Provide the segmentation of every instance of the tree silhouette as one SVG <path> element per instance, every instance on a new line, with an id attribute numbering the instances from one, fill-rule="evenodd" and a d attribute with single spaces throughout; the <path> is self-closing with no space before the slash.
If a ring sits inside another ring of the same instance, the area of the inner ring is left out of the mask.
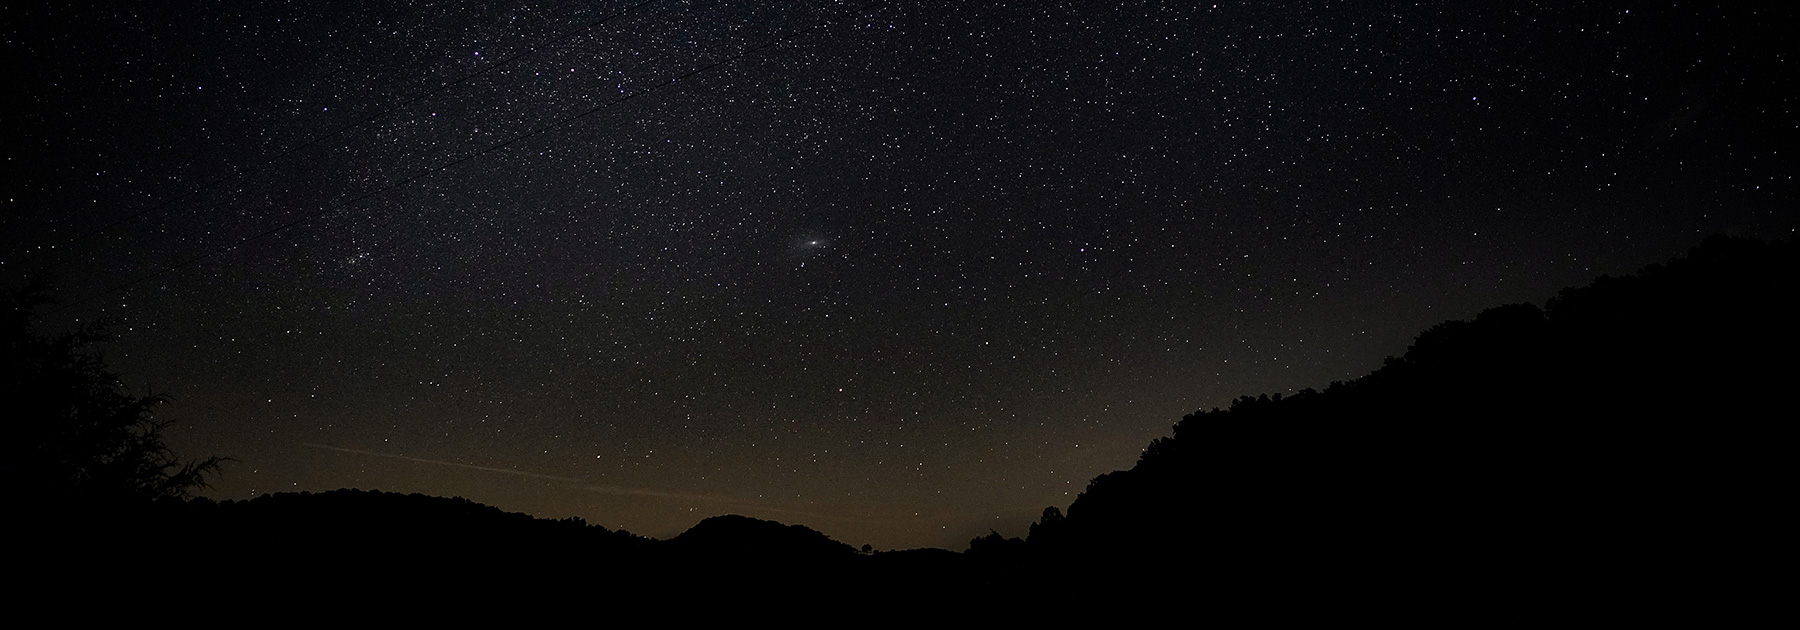
<path id="1" fill-rule="evenodd" d="M 1185 588 L 1249 600 L 1265 595 L 1407 609 L 1426 601 L 1456 609 L 1554 607 L 1567 592 L 1602 607 L 1681 599 L 1710 615 L 1745 592 L 1759 592 L 1762 563 L 1788 540 L 1795 521 L 1780 507 L 1792 489 L 1789 397 L 1800 347 L 1799 244 L 1713 237 L 1682 258 L 1561 292 L 1542 307 L 1517 303 L 1485 310 L 1472 320 L 1443 322 L 1421 333 L 1404 355 L 1361 377 L 1316 391 L 1237 398 L 1228 408 L 1196 411 L 1146 448 L 1132 468 L 1096 476 L 1061 518 L 1049 510 L 1031 532 L 1029 550 L 1086 573 L 1132 576 L 1148 561 L 1203 571 Z"/>
<path id="2" fill-rule="evenodd" d="M 165 400 L 157 395 L 135 396 L 124 391 L 118 375 L 108 370 L 93 346 L 109 339 L 104 321 L 59 335 L 38 335 L 35 324 L 37 308 L 52 303 L 45 282 L 37 281 L 21 290 L 6 290 L 0 304 L 0 344 L 6 360 L 0 370 L 0 399 L 8 408 L 10 437 L 0 447 L 0 483 L 11 499 L 41 506 L 53 504 L 90 508 L 167 499 L 181 499 L 206 486 L 206 476 L 216 473 L 226 459 L 215 457 L 183 462 L 167 447 L 162 434 L 169 423 L 153 414 Z"/>

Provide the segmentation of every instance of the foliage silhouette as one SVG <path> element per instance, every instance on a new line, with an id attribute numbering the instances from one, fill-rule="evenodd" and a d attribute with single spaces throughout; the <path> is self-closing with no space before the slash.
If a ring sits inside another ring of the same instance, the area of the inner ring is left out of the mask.
<path id="1" fill-rule="evenodd" d="M 9 408 L 13 433 L 3 447 L 4 492 L 15 501 L 34 505 L 94 509 L 166 499 L 184 499 L 205 486 L 208 475 L 216 474 L 225 458 L 213 457 L 183 462 L 169 449 L 162 436 L 169 422 L 154 415 L 165 399 L 157 395 L 135 396 L 123 391 L 119 376 L 109 371 L 94 346 L 109 339 L 105 321 L 51 337 L 36 333 L 36 309 L 52 302 L 42 281 L 4 293 L 1 349 L 6 357 L 0 380 L 0 397 Z"/>
<path id="2" fill-rule="evenodd" d="M 1227 408 L 1192 413 L 1144 450 L 1133 468 L 1097 476 L 1060 519 L 1046 512 L 1028 539 L 1033 550 L 1098 572 L 1152 558 L 1199 566 L 1239 587 L 1274 593 L 1318 581 L 1359 589 L 1358 602 L 1379 601 L 1369 590 L 1453 602 L 1482 597 L 1548 601 L 1547 593 L 1585 593 L 1596 600 L 1706 591 L 1693 576 L 1742 575 L 1741 561 L 1765 553 L 1792 523 L 1770 500 L 1792 493 L 1782 466 L 1792 448 L 1778 394 L 1792 381 L 1799 308 L 1793 294 L 1800 267 L 1793 244 L 1713 237 L 1681 259 L 1560 293 L 1543 308 L 1521 303 L 1489 309 L 1470 321 L 1445 322 L 1423 332 L 1405 354 L 1362 378 L 1288 396 L 1240 397 Z"/>
<path id="3" fill-rule="evenodd" d="M 1096 476 L 1067 510 L 1048 507 L 1023 541 L 991 531 L 960 553 L 934 549 L 861 552 L 808 528 L 738 516 L 710 517 L 672 540 L 656 541 L 567 519 L 552 522 L 456 499 L 349 490 L 264 496 L 250 501 L 165 501 L 127 530 L 165 543 L 162 557 L 125 556 L 137 566 L 187 566 L 191 580 L 230 570 L 222 599 L 254 600 L 265 591 L 332 597 L 347 591 L 460 605 L 466 601 L 585 601 L 596 593 L 640 607 L 687 612 L 702 600 L 719 610 L 787 615 L 802 601 L 809 609 L 861 615 L 872 594 L 900 605 L 928 601 L 998 609 L 1031 602 L 1098 614 L 1126 602 L 1206 601 L 1208 614 L 1293 612 L 1342 617 L 1359 610 L 1527 619 L 1561 608 L 1672 610 L 1681 601 L 1719 615 L 1718 593 L 1768 594 L 1774 581 L 1755 581 L 1777 563 L 1794 519 L 1784 509 L 1792 445 L 1782 392 L 1793 379 L 1800 263 L 1792 244 L 1713 238 L 1679 260 L 1562 292 L 1542 306 L 1510 304 L 1424 330 L 1405 353 L 1359 379 L 1295 393 L 1239 397 L 1225 409 L 1199 410 L 1147 445 L 1132 468 Z M 142 410 L 92 358 L 85 379 L 108 385 L 110 410 Z M 121 564 L 118 545 L 92 547 L 62 567 Z M 63 341 L 64 355 L 37 348 L 32 355 L 85 357 L 80 334 Z"/>
<path id="4" fill-rule="evenodd" d="M 989 534 L 971 540 L 965 553 L 973 557 L 1008 559 L 1022 553 L 1026 544 L 1025 540 L 1018 538 L 1007 538 L 1002 536 L 996 531 L 990 530 Z"/>

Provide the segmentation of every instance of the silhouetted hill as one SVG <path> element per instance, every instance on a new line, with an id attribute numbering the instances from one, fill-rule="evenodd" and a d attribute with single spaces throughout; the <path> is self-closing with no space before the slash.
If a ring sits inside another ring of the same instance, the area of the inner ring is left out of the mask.
<path id="1" fill-rule="evenodd" d="M 1297 394 L 1238 398 L 1228 409 L 1195 412 L 1147 447 L 1133 468 L 1096 477 L 1059 520 L 1049 515 L 1030 532 L 1033 552 L 1096 570 L 1154 562 L 1204 567 L 1194 580 L 1230 581 L 1230 588 L 1331 588 L 1366 595 L 1545 602 L 1584 597 L 1657 598 L 1678 590 L 1715 592 L 1734 577 L 1770 551 L 1792 523 L 1772 498 L 1788 496 L 1789 416 L 1782 399 L 1794 376 L 1797 262 L 1793 244 L 1714 237 L 1681 259 L 1562 292 L 1544 307 L 1520 304 L 1487 309 L 1472 320 L 1442 323 L 1422 333 L 1406 353 L 1363 378 Z"/>
<path id="2" fill-rule="evenodd" d="M 570 596 L 595 589 L 630 589 L 656 561 L 656 541 L 570 519 L 552 520 L 511 513 L 460 498 L 446 498 L 349 489 L 317 493 L 279 493 L 244 501 L 167 501 L 110 513 L 110 517 L 36 530 L 25 543 L 45 552 L 24 557 L 13 567 L 47 597 L 88 597 L 94 592 L 56 588 L 52 585 L 85 584 L 104 589 L 108 598 L 131 597 L 154 600 L 173 596 L 164 589 L 189 589 L 220 605 L 252 607 L 258 603 L 307 601 L 315 605 L 419 606 L 419 613 L 477 590 L 483 599 Z"/>
<path id="3" fill-rule="evenodd" d="M 593 602 L 609 621 L 619 610 L 833 615 L 930 610 L 948 603 L 993 611 L 1013 606 L 1099 616 L 1177 601 L 1204 607 L 1183 614 L 1345 616 L 1360 610 L 1435 619 L 1527 619 L 1574 610 L 1726 615 L 1740 602 L 1772 598 L 1781 582 L 1764 577 L 1788 564 L 1791 431 L 1784 387 L 1794 381 L 1798 313 L 1792 296 L 1800 270 L 1794 245 L 1713 237 L 1681 259 L 1562 292 L 1545 304 L 1504 305 L 1423 331 L 1404 354 L 1364 377 L 1297 394 L 1237 398 L 1228 408 L 1195 412 L 1145 449 L 1132 469 L 1099 475 L 1066 511 L 1049 508 L 1024 541 L 994 533 L 972 540 L 967 554 L 932 549 L 863 554 L 810 528 L 732 515 L 708 518 L 672 540 L 658 541 L 569 519 L 539 519 L 460 499 L 353 490 L 266 495 L 249 501 L 161 500 L 74 513 L 19 513 L 18 600 L 67 609 L 100 595 L 147 605 L 201 590 L 215 603 L 268 615 L 271 601 L 431 610 L 450 621 L 480 602 Z"/>
<path id="4" fill-rule="evenodd" d="M 268 494 L 248 501 L 169 501 L 111 513 L 110 518 L 35 529 L 26 544 L 52 552 L 16 565 L 19 574 L 39 576 L 27 591 L 55 599 L 87 597 L 82 592 L 56 590 L 53 585 L 90 582 L 101 575 L 125 575 L 154 566 L 158 579 L 172 584 L 204 585 L 207 599 L 248 614 L 272 596 L 328 606 L 367 605 L 389 610 L 399 606 L 434 619 L 463 622 L 455 611 L 486 610 L 494 603 L 552 601 L 561 607 L 599 597 L 619 610 L 756 610 L 780 604 L 789 616 L 851 613 L 873 594 L 946 597 L 991 583 L 990 576 L 957 570 L 964 555 L 937 549 L 864 554 L 811 528 L 733 515 L 708 518 L 674 538 L 659 541 L 584 523 L 581 519 L 540 519 L 457 498 L 346 489 L 330 491 Z M 146 603 L 163 595 L 149 590 L 115 594 Z"/>
<path id="5" fill-rule="evenodd" d="M 671 550 L 681 554 L 751 561 L 780 558 L 793 562 L 833 561 L 856 557 L 858 552 L 849 545 L 834 540 L 822 533 L 800 525 L 790 525 L 736 515 L 724 515 L 707 518 L 683 533 L 667 541 Z"/>
<path id="6" fill-rule="evenodd" d="M 260 615 L 270 597 L 337 608 L 349 605 L 403 607 L 431 618 L 460 621 L 455 610 L 492 610 L 484 603 L 554 601 L 560 606 L 597 597 L 633 610 L 677 610 L 699 606 L 716 611 L 758 609 L 780 603 L 803 616 L 855 611 L 872 595 L 948 597 L 993 583 L 991 574 L 965 571 L 964 555 L 937 549 L 864 554 L 811 528 L 733 515 L 708 518 L 673 539 L 659 541 L 584 523 L 581 519 L 540 519 L 457 498 L 346 489 L 323 492 L 277 493 L 243 501 L 169 501 L 117 510 L 100 520 L 66 521 L 25 531 L 24 544 L 46 552 L 16 564 L 17 573 L 36 577 L 23 592 L 70 604 L 93 594 L 56 587 L 153 569 L 159 584 L 204 586 L 206 597 L 225 609 Z M 121 590 L 108 595 L 146 604 L 166 595 L 156 590 Z"/>
<path id="7" fill-rule="evenodd" d="M 207 536 L 287 536 L 290 543 L 308 545 L 378 545 L 391 548 L 424 547 L 494 535 L 518 536 L 558 543 L 584 539 L 614 541 L 622 545 L 643 544 L 649 540 L 591 525 L 577 518 L 550 520 L 502 510 L 465 499 L 350 489 L 314 493 L 308 492 L 266 494 L 248 501 L 191 501 L 181 508 L 183 516 L 217 529 Z"/>

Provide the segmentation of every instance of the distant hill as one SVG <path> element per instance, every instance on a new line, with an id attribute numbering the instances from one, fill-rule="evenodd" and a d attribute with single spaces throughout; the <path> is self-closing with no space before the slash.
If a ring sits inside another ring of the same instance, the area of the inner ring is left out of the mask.
<path id="1" fill-rule="evenodd" d="M 1405 354 L 1360 379 L 1295 394 L 1238 398 L 1229 408 L 1195 412 L 1146 448 L 1133 468 L 1096 477 L 1063 515 L 1051 510 L 1028 537 L 1033 554 L 1101 569 L 1117 565 L 1192 563 L 1203 572 L 1190 579 L 1298 588 L 1314 583 L 1428 596 L 1538 598 L 1710 591 L 1732 582 L 1793 530 L 1780 498 L 1791 496 L 1792 413 L 1784 398 L 1794 382 L 1800 260 L 1793 244 L 1713 237 L 1681 259 L 1559 293 L 1542 308 L 1522 303 L 1489 309 L 1472 320 L 1445 322 L 1423 332 Z"/>
<path id="2" fill-rule="evenodd" d="M 97 576 L 152 571 L 159 583 L 188 585 L 221 602 L 256 602 L 278 593 L 281 598 L 391 606 L 400 601 L 460 605 L 476 601 L 580 601 L 599 595 L 637 607 L 675 607 L 805 599 L 808 612 L 851 610 L 872 593 L 930 593 L 947 595 L 990 583 L 990 575 L 960 572 L 964 555 L 942 550 L 917 550 L 866 554 L 810 528 L 735 515 L 709 517 L 671 540 L 656 540 L 585 523 L 580 518 L 542 519 L 457 498 L 345 489 L 331 491 L 266 494 L 251 500 L 166 502 L 122 507 L 103 519 L 36 528 L 24 538 L 31 546 L 57 550 L 14 567 L 44 586 L 90 582 Z M 154 600 L 154 590 L 136 594 Z"/>
<path id="3" fill-rule="evenodd" d="M 972 541 L 966 554 L 934 549 L 864 554 L 813 529 L 734 515 L 712 517 L 664 542 L 571 520 L 538 519 L 461 499 L 355 490 L 267 495 L 248 501 L 168 500 L 86 512 L 16 514 L 18 601 L 73 607 L 96 597 L 151 606 L 202 597 L 209 605 L 266 617 L 295 607 L 363 605 L 430 613 L 456 622 L 465 608 L 588 607 L 600 621 L 625 609 L 686 618 L 696 611 L 786 619 L 801 610 L 836 619 L 900 612 L 920 616 L 943 607 L 1119 619 L 1134 611 L 1173 607 L 1185 618 L 1290 615 L 1342 618 L 1362 610 L 1391 618 L 1527 620 L 1578 608 L 1606 620 L 1625 610 L 1718 619 L 1775 596 L 1781 582 L 1764 577 L 1790 564 L 1793 422 L 1786 388 L 1795 383 L 1800 262 L 1793 244 L 1714 237 L 1681 259 L 1561 292 L 1543 305 L 1509 304 L 1425 330 L 1405 353 L 1365 376 L 1315 391 L 1238 398 L 1228 408 L 1197 411 L 1147 447 L 1131 469 L 1096 476 L 1066 512 L 1051 507 L 1023 540 L 994 533 Z"/>
<path id="4" fill-rule="evenodd" d="M 749 561 L 771 559 L 784 559 L 791 562 L 837 561 L 855 557 L 858 552 L 849 545 L 834 540 L 822 533 L 800 525 L 790 525 L 736 515 L 726 515 L 707 518 L 681 534 L 669 540 L 667 546 L 676 553 L 709 557 L 726 557 Z"/>

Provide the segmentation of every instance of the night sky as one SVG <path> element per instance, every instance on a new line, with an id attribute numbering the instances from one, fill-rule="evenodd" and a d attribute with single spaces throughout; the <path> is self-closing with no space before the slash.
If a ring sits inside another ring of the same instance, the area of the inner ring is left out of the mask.
<path id="1" fill-rule="evenodd" d="M 855 546 L 960 548 L 989 529 L 1020 536 L 1046 505 L 1066 507 L 1095 475 L 1124 467 L 1183 415 L 1248 394 L 1315 388 L 1370 372 L 1427 326 L 1668 259 L 1714 233 L 1788 239 L 1798 222 L 1796 15 L 1680 3 L 1343 3 L 708 1 L 572 2 L 7 3 L 0 11 L 5 79 L 0 278 L 13 288 L 51 264 L 63 309 L 45 316 L 46 331 L 104 317 L 116 321 L 106 357 L 133 391 L 167 394 L 172 446 L 184 457 L 233 456 L 208 497 L 347 487 L 461 497 L 507 509 L 668 537 L 711 515 L 735 513 L 810 526 Z"/>

